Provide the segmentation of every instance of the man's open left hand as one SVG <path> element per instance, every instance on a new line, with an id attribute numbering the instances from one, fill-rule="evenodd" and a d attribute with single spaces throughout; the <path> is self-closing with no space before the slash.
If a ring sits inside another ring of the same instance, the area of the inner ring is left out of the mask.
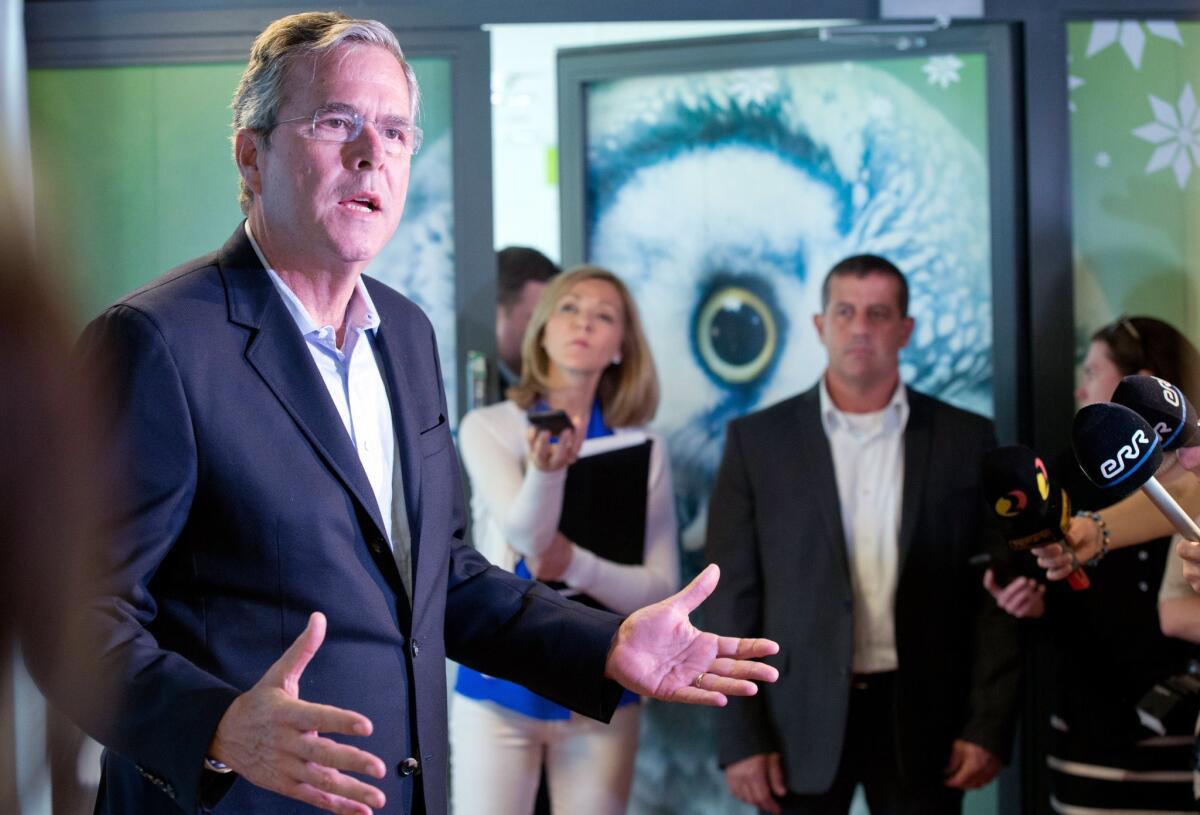
<path id="1" fill-rule="evenodd" d="M 667 701 L 724 707 L 728 696 L 750 696 L 758 692 L 756 682 L 775 682 L 779 675 L 774 667 L 752 660 L 778 653 L 778 643 L 762 638 L 722 637 L 697 629 L 690 623 L 689 616 L 715 589 L 719 578 L 719 568 L 711 563 L 685 588 L 671 597 L 636 611 L 623 622 L 617 634 L 607 660 L 605 675 L 637 693 Z"/>

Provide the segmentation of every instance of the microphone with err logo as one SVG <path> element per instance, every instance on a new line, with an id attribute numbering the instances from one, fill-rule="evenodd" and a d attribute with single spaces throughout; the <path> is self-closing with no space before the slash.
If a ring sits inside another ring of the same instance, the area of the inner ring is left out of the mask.
<path id="1" fill-rule="evenodd" d="M 1138 413 L 1122 404 L 1106 403 L 1086 406 L 1076 414 L 1073 427 L 1073 450 L 1082 470 L 1093 483 L 1110 493 L 1116 502 L 1140 488 L 1157 508 L 1168 518 L 1179 533 L 1190 540 L 1200 541 L 1200 529 L 1154 476 L 1162 462 L 1164 444 L 1158 432 Z M 1172 438 L 1172 447 L 1177 446 L 1176 440 L 1185 434 L 1180 433 Z M 1169 436 L 1175 428 L 1168 424 L 1166 429 Z"/>
<path id="2" fill-rule="evenodd" d="M 1023 444 L 994 448 L 985 457 L 983 463 L 983 487 L 986 500 L 996 515 L 1000 530 L 1013 550 L 1024 550 L 1062 541 L 1071 521 L 1071 501 L 1065 490 L 1052 481 L 1043 460 Z M 1090 582 L 1085 572 L 1079 567 L 1068 576 L 1068 582 L 1073 590 L 1088 589 Z"/>
<path id="3" fill-rule="evenodd" d="M 1200 445 L 1200 420 L 1194 407 L 1179 388 L 1166 380 L 1151 375 L 1131 375 L 1123 378 L 1113 394 L 1111 402 L 1130 408 L 1145 420 L 1158 434 L 1162 443 L 1164 452 Z"/>

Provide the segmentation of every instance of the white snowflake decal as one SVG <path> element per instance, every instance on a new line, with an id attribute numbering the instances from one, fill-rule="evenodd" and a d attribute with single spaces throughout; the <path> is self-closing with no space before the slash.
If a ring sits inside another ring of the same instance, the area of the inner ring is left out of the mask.
<path id="1" fill-rule="evenodd" d="M 1085 84 L 1085 80 L 1080 77 L 1072 75 L 1068 75 L 1068 93 L 1072 92 Z M 1077 105 L 1073 100 L 1069 100 L 1068 106 L 1071 113 L 1077 112 Z"/>
<path id="2" fill-rule="evenodd" d="M 1155 120 L 1134 130 L 1132 134 L 1157 146 L 1143 172 L 1150 174 L 1168 167 L 1172 169 L 1180 189 L 1184 188 L 1190 176 L 1193 164 L 1200 168 L 1200 114 L 1190 82 L 1185 85 L 1180 95 L 1177 108 L 1153 95 L 1148 96 Z"/>
<path id="3" fill-rule="evenodd" d="M 1140 71 L 1146 40 L 1146 33 L 1159 38 L 1169 40 L 1181 45 L 1183 41 L 1176 23 L 1172 21 L 1098 20 L 1093 24 L 1085 56 L 1091 57 L 1118 42 L 1135 69 Z"/>
<path id="4" fill-rule="evenodd" d="M 774 72 L 770 69 L 760 69 L 758 70 L 743 70 L 734 72 L 730 86 L 730 91 L 733 97 L 742 105 L 764 107 L 770 98 L 778 93 L 778 83 Z"/>
<path id="5" fill-rule="evenodd" d="M 931 57 L 923 66 L 922 70 L 926 74 L 929 84 L 938 86 L 944 89 L 961 80 L 960 72 L 964 64 L 957 56 L 950 54 Z"/>
<path id="6" fill-rule="evenodd" d="M 1068 108 L 1070 113 L 1077 113 L 1077 104 L 1069 98 L 1071 93 L 1086 83 L 1084 79 L 1071 73 L 1073 60 L 1072 55 L 1067 55 L 1068 91 Z"/>

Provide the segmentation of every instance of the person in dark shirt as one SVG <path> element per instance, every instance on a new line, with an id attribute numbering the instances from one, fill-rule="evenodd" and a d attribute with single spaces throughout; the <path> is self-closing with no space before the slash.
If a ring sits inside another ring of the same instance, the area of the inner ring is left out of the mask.
<path id="1" fill-rule="evenodd" d="M 522 363 L 521 358 L 522 342 L 532 313 L 550 279 L 560 272 L 560 268 L 538 250 L 529 247 L 511 246 L 497 252 L 497 312 L 496 323 L 497 367 L 501 398 L 505 397 L 506 390 L 520 382 Z"/>

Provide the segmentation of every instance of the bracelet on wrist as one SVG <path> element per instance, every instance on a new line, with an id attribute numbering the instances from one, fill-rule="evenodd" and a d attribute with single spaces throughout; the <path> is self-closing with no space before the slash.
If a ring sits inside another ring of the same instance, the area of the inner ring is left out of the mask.
<path id="1" fill-rule="evenodd" d="M 231 767 L 207 755 L 204 760 L 205 769 L 216 773 L 225 774 L 230 773 L 233 771 Z"/>
<path id="2" fill-rule="evenodd" d="M 1074 514 L 1078 517 L 1085 517 L 1093 521 L 1099 529 L 1101 534 L 1101 542 L 1099 551 L 1092 557 L 1086 561 L 1086 565 L 1090 567 L 1096 566 L 1104 557 L 1108 553 L 1110 546 L 1110 533 L 1105 522 L 1099 513 L 1092 511 L 1078 511 Z"/>

